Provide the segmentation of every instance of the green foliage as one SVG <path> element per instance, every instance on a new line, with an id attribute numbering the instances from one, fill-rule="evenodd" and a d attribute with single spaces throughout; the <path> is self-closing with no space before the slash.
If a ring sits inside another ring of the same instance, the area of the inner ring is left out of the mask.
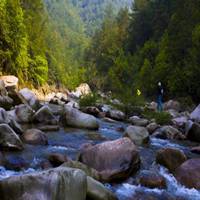
<path id="1" fill-rule="evenodd" d="M 95 106 L 96 103 L 98 99 L 98 95 L 96 93 L 92 93 L 81 97 L 80 101 L 79 102 L 80 106 L 83 107 L 91 106 Z"/>
<path id="2" fill-rule="evenodd" d="M 87 35 L 91 36 L 95 34 L 96 31 L 101 27 L 102 23 L 107 15 L 109 9 L 114 16 L 117 16 L 118 12 L 121 8 L 130 7 L 132 3 L 132 0 L 105 0 L 70 0 L 75 7 L 79 9 L 80 15 L 85 25 Z"/>
<path id="3" fill-rule="evenodd" d="M 172 117 L 171 116 L 168 112 L 157 112 L 146 110 L 143 113 L 143 117 L 150 120 L 153 119 L 155 119 L 156 122 L 161 125 L 167 125 L 171 124 Z"/>
<path id="4" fill-rule="evenodd" d="M 3 0 L 5 1 L 1 1 L 0 7 L 2 11 L 1 14 L 0 22 L 1 26 L 0 33 L 0 63 L 1 71 L 3 71 L 3 73 L 12 73 L 18 76 L 21 81 L 25 79 L 27 74 L 28 62 L 29 56 L 27 50 L 28 44 L 28 40 L 26 30 L 26 28 L 24 24 L 23 11 L 21 7 L 20 6 L 20 1 L 18 0 L 10 1 L 12 0 Z"/>

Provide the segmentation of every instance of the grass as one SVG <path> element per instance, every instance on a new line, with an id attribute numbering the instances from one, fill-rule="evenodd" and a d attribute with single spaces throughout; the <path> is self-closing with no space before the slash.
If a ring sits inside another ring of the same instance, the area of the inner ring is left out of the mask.
<path id="1" fill-rule="evenodd" d="M 146 110 L 145 110 L 142 115 L 143 115 L 144 118 L 151 120 L 151 119 L 155 119 L 156 123 L 160 124 L 161 125 L 167 125 L 171 124 L 172 117 L 171 116 L 168 112 L 157 112 Z"/>

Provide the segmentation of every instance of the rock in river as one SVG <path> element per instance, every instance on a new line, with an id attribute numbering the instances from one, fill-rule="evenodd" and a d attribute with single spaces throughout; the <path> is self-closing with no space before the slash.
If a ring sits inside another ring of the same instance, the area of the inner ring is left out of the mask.
<path id="1" fill-rule="evenodd" d="M 165 148 L 158 151 L 156 157 L 156 162 L 164 166 L 169 169 L 169 171 L 173 172 L 177 168 L 184 162 L 188 159 L 187 158 L 183 152 L 177 149 L 169 148 Z"/>
<path id="2" fill-rule="evenodd" d="M 22 150 L 23 148 L 23 144 L 20 139 L 19 137 L 13 130 L 9 125 L 5 124 L 0 124 L 0 146 L 4 148 L 19 150 Z"/>
<path id="3" fill-rule="evenodd" d="M 48 144 L 48 140 L 46 134 L 43 132 L 37 129 L 28 129 L 27 131 L 23 133 L 22 138 L 23 136 L 23 141 L 26 143 L 34 145 L 46 145 Z"/>
<path id="4" fill-rule="evenodd" d="M 1 200 L 85 200 L 87 192 L 87 179 L 85 174 L 82 170 L 67 168 L 60 167 L 58 168 L 52 169 L 45 171 L 39 172 L 18 176 L 14 176 L 0 181 L 0 188 Z"/>
<path id="5" fill-rule="evenodd" d="M 87 179 L 87 197 L 91 200 L 117 200 L 117 197 L 101 183 L 88 176 Z"/>
<path id="6" fill-rule="evenodd" d="M 90 129 L 97 129 L 99 128 L 99 124 L 97 120 L 94 116 L 87 114 L 84 113 L 74 108 L 68 107 L 70 106 L 65 106 L 64 109 L 64 114 L 62 120 L 65 126 L 66 125 L 74 127 Z"/>
<path id="7" fill-rule="evenodd" d="M 121 139 L 106 142 L 92 146 L 88 146 L 82 149 L 81 153 L 80 154 L 79 160 L 90 167 L 91 167 L 95 169 L 100 172 L 102 180 L 110 182 L 117 179 L 122 179 L 127 178 L 130 174 L 138 169 L 140 163 L 140 159 L 139 154 L 136 147 L 129 138 L 119 138 Z"/>
<path id="8" fill-rule="evenodd" d="M 177 168 L 175 172 L 175 176 L 179 182 L 187 187 L 191 188 L 195 188 L 199 190 L 200 190 L 200 159 L 198 158 L 196 159 L 192 159 L 188 160 L 182 164 L 182 165 Z"/>
<path id="9" fill-rule="evenodd" d="M 124 136 L 128 137 L 137 145 L 141 145 L 147 143 L 148 143 L 149 139 L 149 134 L 146 128 L 138 126 L 128 126 L 125 132 Z"/>

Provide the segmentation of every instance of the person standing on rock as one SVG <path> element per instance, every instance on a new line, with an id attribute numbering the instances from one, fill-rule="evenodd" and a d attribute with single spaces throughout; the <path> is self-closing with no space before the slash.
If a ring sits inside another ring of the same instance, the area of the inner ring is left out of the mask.
<path id="1" fill-rule="evenodd" d="M 164 92 L 161 82 L 158 82 L 157 97 L 157 109 L 159 112 L 163 111 L 163 98 Z"/>

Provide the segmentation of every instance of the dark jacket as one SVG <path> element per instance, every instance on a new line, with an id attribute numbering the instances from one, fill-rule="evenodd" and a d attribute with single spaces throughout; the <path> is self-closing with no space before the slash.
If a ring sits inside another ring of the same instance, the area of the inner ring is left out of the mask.
<path id="1" fill-rule="evenodd" d="M 157 91 L 157 95 L 159 96 L 163 96 L 164 92 L 163 87 L 162 86 L 158 86 Z"/>

